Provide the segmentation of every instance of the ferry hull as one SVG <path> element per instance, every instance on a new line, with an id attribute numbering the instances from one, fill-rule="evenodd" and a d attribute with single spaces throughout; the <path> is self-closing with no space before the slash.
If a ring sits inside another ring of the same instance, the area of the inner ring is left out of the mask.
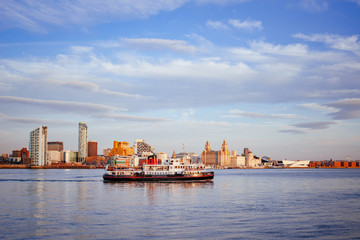
<path id="1" fill-rule="evenodd" d="M 116 176 L 108 175 L 104 174 L 103 177 L 104 181 L 111 182 L 124 182 L 137 181 L 150 182 L 171 181 L 211 181 L 214 177 L 214 173 L 212 172 L 208 172 L 210 173 L 199 175 L 170 175 L 160 176 L 156 175 L 144 176 Z"/>

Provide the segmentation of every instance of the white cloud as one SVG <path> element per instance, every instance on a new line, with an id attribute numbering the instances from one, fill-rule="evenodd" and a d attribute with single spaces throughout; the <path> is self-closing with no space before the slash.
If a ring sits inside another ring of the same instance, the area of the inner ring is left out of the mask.
<path id="1" fill-rule="evenodd" d="M 102 64 L 105 70 L 114 74 L 130 77 L 139 77 L 149 79 L 168 80 L 166 81 L 182 79 L 185 81 L 205 81 L 203 80 L 211 81 L 218 80 L 226 82 L 233 81 L 248 77 L 254 74 L 254 72 L 250 67 L 243 63 L 231 64 L 227 62 L 218 62 L 207 59 L 200 59 L 196 61 L 181 59 L 172 59 L 166 62 L 154 63 L 146 61 L 139 61 L 131 63 L 121 64 L 116 64 L 109 62 Z"/>
<path id="2" fill-rule="evenodd" d="M 341 120 L 360 118 L 360 98 L 350 98 L 346 99 L 343 99 L 333 102 L 325 104 L 324 105 L 329 107 L 338 109 L 338 111 L 334 113 L 332 113 L 328 114 L 334 118 L 332 119 Z"/>
<path id="3" fill-rule="evenodd" d="M 221 30 L 226 30 L 231 28 L 229 27 L 232 27 L 236 29 L 247 30 L 247 31 L 258 30 L 262 30 L 262 22 L 260 21 L 247 19 L 242 21 L 238 19 L 230 19 L 226 22 L 220 21 L 209 20 L 206 22 L 206 26 L 214 29 Z"/>
<path id="4" fill-rule="evenodd" d="M 187 42 L 180 40 L 159 39 L 149 38 L 142 38 L 134 39 L 124 38 L 121 40 L 132 46 L 138 48 L 148 49 L 163 50 L 169 50 L 182 52 L 193 53 L 196 51 L 196 47 L 187 44 Z"/>
<path id="5" fill-rule="evenodd" d="M 273 61 L 273 58 L 270 56 L 258 51 L 257 49 L 253 49 L 237 47 L 232 47 L 234 48 L 230 48 L 226 49 L 227 55 L 227 56 L 231 56 L 231 58 L 237 60 L 235 61 L 248 62 L 260 63 Z"/>
<path id="6" fill-rule="evenodd" d="M 313 130 L 326 129 L 330 127 L 330 125 L 337 123 L 335 122 L 324 121 L 324 122 L 321 121 L 317 122 L 307 122 L 295 124 L 293 126 L 300 128 L 304 128 Z"/>
<path id="7" fill-rule="evenodd" d="M 262 30 L 262 22 L 260 21 L 247 19 L 243 21 L 242 21 L 238 19 L 229 19 L 228 22 L 229 24 L 238 29 L 249 30 Z"/>
<path id="8" fill-rule="evenodd" d="M 360 43 L 359 36 L 355 35 L 351 36 L 344 36 L 332 34 L 318 34 L 308 35 L 300 33 L 296 33 L 298 34 L 293 35 L 293 37 L 301 39 L 312 42 L 321 42 L 325 43 L 331 47 L 331 48 L 340 50 L 349 51 L 356 53 L 358 55 L 360 55 Z"/>
<path id="9" fill-rule="evenodd" d="M 30 82 L 35 85 L 38 82 L 46 85 L 47 84 L 96 93 L 100 93 L 100 94 L 125 98 L 141 99 L 145 99 L 149 98 L 138 94 L 134 94 L 102 88 L 97 83 L 91 82 L 91 80 L 99 82 L 107 79 L 102 76 L 101 70 L 99 67 L 104 60 L 96 57 L 95 55 L 89 52 L 89 48 L 83 47 L 76 47 L 77 51 L 73 52 L 69 55 L 59 54 L 53 62 L 49 59 L 36 59 L 14 60 L 0 59 L 1 66 L 0 71 L 3 77 L 0 81 L 6 81 L 9 83 L 2 83 L 11 86 L 10 83 L 19 82 L 25 83 Z M 89 55 L 90 61 L 84 61 L 78 54 L 82 55 L 85 54 L 85 59 Z"/>
<path id="10" fill-rule="evenodd" d="M 64 81 L 56 80 L 45 80 L 45 82 L 50 82 L 50 83 L 58 85 L 76 89 L 92 91 L 93 92 L 97 92 L 99 91 L 99 87 L 97 84 L 89 82 L 78 81 L 74 80 L 62 80 Z"/>
<path id="11" fill-rule="evenodd" d="M 328 8 L 328 4 L 326 0 L 302 0 L 301 4 L 304 9 L 311 12 L 315 12 L 326 11 Z"/>
<path id="12" fill-rule="evenodd" d="M 76 100 L 98 102 L 114 101 L 133 111 L 149 108 L 159 108 L 173 105 L 188 108 L 194 104 L 199 105 L 205 105 L 237 101 L 287 101 L 306 97 L 322 99 L 334 99 L 347 95 L 353 97 L 359 97 L 359 83 L 357 79 L 360 69 L 360 65 L 349 52 L 332 51 L 328 50 L 314 51 L 303 44 L 274 44 L 263 41 L 251 41 L 248 47 L 223 48 L 208 42 L 196 34 L 191 39 L 199 45 L 191 45 L 181 40 L 155 39 L 118 39 L 118 49 L 111 49 L 111 55 L 103 55 L 103 48 L 98 46 L 98 42 L 87 44 L 93 47 L 78 46 L 70 47 L 68 52 L 59 54 L 55 57 L 51 58 L 0 59 L 0 83 L 10 90 L 22 86 L 38 89 L 43 95 L 34 98 L 47 98 L 48 94 L 59 94 L 56 90 L 63 91 L 70 91 L 68 100 Z M 164 49 L 157 53 L 156 57 L 149 57 L 146 52 L 128 50 L 130 43 L 139 48 L 142 43 Z M 193 54 L 173 55 L 174 49 L 184 47 L 192 47 L 196 49 L 203 49 L 204 41 L 208 51 L 196 50 Z M 14 91 L 6 95 L 18 95 Z M 176 94 L 183 94 L 183 100 Z M 341 83 L 341 89 L 336 87 Z M 119 97 L 125 99 L 110 99 Z"/>
<path id="13" fill-rule="evenodd" d="M 145 18 L 163 11 L 171 11 L 183 5 L 187 0 L 167 0 L 151 1 L 143 0 L 133 1 L 129 0 L 117 1 L 103 1 L 99 0 L 85 1 L 80 0 L 68 1 L 60 1 L 53 0 L 41 1 L 31 0 L 9 1 L 0 1 L 0 12 L 2 12 L 2 17 L 0 21 L 4 27 L 19 27 L 30 31 L 43 32 L 47 32 L 45 25 L 50 24 L 50 25 L 69 26 L 73 25 L 82 26 L 92 25 L 96 22 L 105 22 L 113 19 L 120 20 L 139 18 Z"/>
<path id="14" fill-rule="evenodd" d="M 228 29 L 228 26 L 224 23 L 220 21 L 215 21 L 209 20 L 206 22 L 206 26 L 207 26 L 211 28 L 218 29 Z"/>
<path id="15" fill-rule="evenodd" d="M 82 53 L 91 53 L 93 49 L 93 47 L 83 46 L 72 46 L 71 49 L 72 52 L 81 54 Z"/>
<path id="16" fill-rule="evenodd" d="M 197 3 L 204 4 L 210 3 L 222 5 L 234 3 L 242 3 L 252 1 L 250 0 L 196 0 Z"/>
<path id="17" fill-rule="evenodd" d="M 49 100 L 36 99 L 32 98 L 27 98 L 11 96 L 0 96 L 0 102 L 7 104 L 15 103 L 36 106 L 40 107 L 44 107 L 50 110 L 56 110 L 76 113 L 83 114 L 89 114 L 96 115 L 114 111 L 117 109 L 114 107 L 105 105 L 90 103 L 82 103 L 69 101 Z"/>
<path id="18" fill-rule="evenodd" d="M 98 92 L 102 93 L 106 95 L 110 95 L 120 97 L 127 98 L 144 99 L 149 99 L 153 97 L 149 97 L 143 96 L 139 94 L 131 94 L 115 91 L 113 91 L 105 89 L 100 89 Z"/>
<path id="19" fill-rule="evenodd" d="M 168 121 L 168 119 L 161 118 L 155 117 L 150 117 L 130 115 L 119 114 L 114 112 L 121 110 L 112 106 L 104 105 L 103 104 L 87 103 L 70 101 L 50 100 L 36 99 L 32 98 L 28 98 L 9 96 L 0 96 L 0 103 L 7 104 L 16 104 L 27 105 L 33 107 L 40 107 L 40 111 L 38 113 L 43 112 L 43 108 L 45 108 L 49 111 L 58 112 L 73 113 L 73 114 L 89 116 L 95 118 L 121 120 L 148 121 L 146 122 Z"/>
<path id="20" fill-rule="evenodd" d="M 337 110 L 336 108 L 330 107 L 325 106 L 318 103 L 307 103 L 305 104 L 299 104 L 300 107 L 302 107 L 313 110 L 317 111 L 326 112 L 336 112 Z"/>
<path id="21" fill-rule="evenodd" d="M 47 82 L 53 84 L 70 88 L 88 91 L 90 91 L 94 93 L 100 93 L 106 95 L 115 96 L 123 98 L 145 99 L 147 99 L 150 97 L 146 97 L 138 94 L 132 94 L 116 91 L 114 91 L 106 89 L 101 89 L 97 84 L 89 82 L 72 80 L 67 80 L 62 81 L 54 80 L 46 80 L 43 82 Z"/>
<path id="22" fill-rule="evenodd" d="M 300 44 L 277 45 L 272 44 L 261 41 L 252 41 L 250 45 L 252 50 L 253 50 L 257 52 L 268 54 L 280 55 L 289 56 L 305 56 L 308 52 L 308 48 L 306 45 Z"/>
<path id="23" fill-rule="evenodd" d="M 188 120 L 189 118 L 190 117 L 194 115 L 195 114 L 195 110 L 193 109 L 189 109 L 187 110 L 182 112 L 181 115 L 182 119 Z"/>
<path id="24" fill-rule="evenodd" d="M 262 113 L 250 112 L 246 112 L 241 110 L 235 109 L 231 109 L 233 110 L 229 110 L 229 113 L 233 115 L 227 116 L 228 117 L 241 117 L 260 118 L 268 118 L 285 119 L 297 119 L 304 118 L 295 114 L 270 114 Z"/>
<path id="25" fill-rule="evenodd" d="M 295 135 L 299 134 L 303 134 L 306 132 L 294 129 L 281 129 L 283 130 L 279 130 L 279 132 L 286 133 L 297 134 Z"/>
<path id="26" fill-rule="evenodd" d="M 59 120 L 45 119 L 39 119 L 29 118 L 19 117 L 9 116 L 5 114 L 1 113 L 0 114 L 0 121 L 6 122 L 17 123 L 32 124 L 45 125 L 49 124 L 64 125 L 71 125 L 74 123 L 72 122 Z"/>

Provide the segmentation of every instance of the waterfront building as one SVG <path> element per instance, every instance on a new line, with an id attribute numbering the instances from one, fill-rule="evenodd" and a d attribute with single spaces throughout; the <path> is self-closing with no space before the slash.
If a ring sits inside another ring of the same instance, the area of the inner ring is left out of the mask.
<path id="1" fill-rule="evenodd" d="M 124 141 L 125 142 L 122 142 L 114 141 L 114 143 L 113 147 L 111 151 L 108 155 L 110 157 L 118 155 L 119 156 L 130 156 L 134 155 L 134 149 L 133 147 L 129 147 L 129 143 Z"/>
<path id="2" fill-rule="evenodd" d="M 160 160 L 164 160 L 168 159 L 167 154 L 163 152 L 159 152 L 161 153 L 157 153 L 157 159 Z"/>
<path id="3" fill-rule="evenodd" d="M 198 154 L 194 153 L 188 153 L 183 152 L 175 154 L 173 155 L 176 156 L 172 158 L 184 159 L 182 160 L 187 161 L 193 163 L 199 163 L 201 162 L 201 158 Z"/>
<path id="4" fill-rule="evenodd" d="M 233 154 L 231 157 L 231 167 L 245 167 L 245 156 L 242 156 L 236 155 L 236 152 L 234 156 Z"/>
<path id="5" fill-rule="evenodd" d="M 47 151 L 48 151 L 47 136 L 47 126 L 42 126 L 37 128 L 30 132 L 29 149 L 29 156 L 32 160 L 32 164 L 38 166 L 44 166 L 48 164 Z"/>
<path id="6" fill-rule="evenodd" d="M 48 150 L 48 162 L 49 164 L 60 163 L 64 162 L 63 157 L 63 151 L 53 150 Z"/>
<path id="7" fill-rule="evenodd" d="M 145 142 L 145 140 L 141 139 L 137 139 L 134 143 L 133 147 L 135 155 L 140 156 L 150 156 L 155 154 L 155 148 Z"/>
<path id="8" fill-rule="evenodd" d="M 48 158 L 49 164 L 58 163 L 64 162 L 63 153 L 63 142 L 59 141 L 51 141 L 53 142 L 48 142 Z"/>
<path id="9" fill-rule="evenodd" d="M 21 151 L 21 160 L 23 164 L 31 164 L 31 161 L 29 157 L 29 150 L 28 152 L 27 148 L 22 148 Z"/>
<path id="10" fill-rule="evenodd" d="M 218 156 L 217 151 L 212 151 L 209 143 L 208 140 L 205 145 L 204 151 L 202 153 L 202 157 L 201 155 L 202 161 L 205 165 L 217 166 L 218 164 Z"/>
<path id="11" fill-rule="evenodd" d="M 30 164 L 29 153 L 29 151 L 27 151 L 27 148 L 23 148 L 20 150 L 13 150 L 11 155 L 8 158 L 6 155 L 5 160 L 6 158 L 9 162 L 16 163 Z"/>
<path id="12" fill-rule="evenodd" d="M 222 167 L 226 167 L 231 166 L 230 150 L 229 152 L 227 145 L 226 140 L 224 140 L 220 151 L 218 152 L 219 156 L 218 158 L 219 164 Z"/>
<path id="13" fill-rule="evenodd" d="M 138 159 L 137 157 L 133 156 L 123 156 L 115 155 L 110 158 L 110 165 L 116 166 L 119 167 L 126 167 L 135 166 L 134 161 L 135 163 L 135 158 Z"/>
<path id="14" fill-rule="evenodd" d="M 360 160 L 352 161 L 341 160 L 337 160 L 333 161 L 331 158 L 329 162 L 329 160 L 319 161 L 310 161 L 308 166 L 312 168 L 360 168 Z"/>
<path id="15" fill-rule="evenodd" d="M 21 150 L 13 150 L 12 153 L 12 155 L 10 156 L 15 157 L 21 157 Z"/>
<path id="16" fill-rule="evenodd" d="M 63 159 L 65 163 L 73 163 L 77 161 L 78 156 L 78 152 L 69 150 L 65 150 L 64 152 L 63 150 Z"/>
<path id="17" fill-rule="evenodd" d="M 310 160 L 299 160 L 295 161 L 291 160 L 288 160 L 284 159 L 286 160 L 281 160 L 277 161 L 277 165 L 289 168 L 308 168 L 310 163 Z"/>
<path id="18" fill-rule="evenodd" d="M 203 152 L 201 157 L 202 161 L 205 165 L 218 166 L 223 167 L 227 167 L 231 166 L 231 162 L 230 153 L 227 146 L 226 140 L 224 140 L 221 149 L 218 151 L 214 151 L 212 150 L 208 141 L 206 143 L 205 148 Z"/>
<path id="19" fill-rule="evenodd" d="M 248 151 L 248 153 L 245 157 L 245 163 L 246 167 L 258 167 L 262 165 L 261 157 L 259 158 L 260 157 L 255 157 L 251 151 Z"/>
<path id="20" fill-rule="evenodd" d="M 48 142 L 48 150 L 51 151 L 62 151 L 64 150 L 63 146 L 63 142 L 59 141 L 51 141 L 53 142 Z"/>
<path id="21" fill-rule="evenodd" d="M 80 122 L 79 125 L 79 129 L 78 148 L 78 161 L 84 163 L 86 163 L 86 160 L 88 152 L 88 129 L 87 125 L 83 122 Z"/>
<path id="22" fill-rule="evenodd" d="M 88 141 L 88 157 L 95 157 L 99 154 L 96 153 L 98 152 L 97 148 L 98 144 L 97 141 Z"/>
<path id="23" fill-rule="evenodd" d="M 103 149 L 103 156 L 107 157 L 112 150 L 111 148 L 106 148 L 108 149 Z"/>
<path id="24" fill-rule="evenodd" d="M 15 157 L 11 156 L 7 158 L 7 161 L 11 163 L 20 163 L 21 159 L 21 157 Z"/>

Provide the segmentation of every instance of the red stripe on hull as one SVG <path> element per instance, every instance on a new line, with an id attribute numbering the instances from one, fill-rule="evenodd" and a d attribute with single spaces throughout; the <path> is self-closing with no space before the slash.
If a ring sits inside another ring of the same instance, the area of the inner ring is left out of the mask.
<path id="1" fill-rule="evenodd" d="M 119 176 L 114 176 L 104 175 L 103 178 L 106 181 L 115 181 L 119 182 L 124 181 L 194 181 L 207 180 L 211 180 L 214 178 L 214 174 L 207 174 L 209 175 L 195 176 L 130 176 L 123 177 Z"/>

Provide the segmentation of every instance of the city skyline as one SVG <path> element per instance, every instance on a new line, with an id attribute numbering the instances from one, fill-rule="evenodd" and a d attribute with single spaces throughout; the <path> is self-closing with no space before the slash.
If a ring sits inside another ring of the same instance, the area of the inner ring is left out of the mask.
<path id="1" fill-rule="evenodd" d="M 137 139 L 144 139 L 158 150 L 169 153 L 183 151 L 201 153 L 207 140 L 218 150 L 225 138 L 230 150 L 239 150 L 247 147 L 259 156 L 267 155 L 274 159 L 307 159 L 311 160 L 334 159 L 360 159 L 360 80 L 360 29 L 358 25 L 360 18 L 360 2 L 355 0 L 303 0 L 295 1 L 221 0 L 141 1 L 94 1 L 86 5 L 82 1 L 62 2 L 51 1 L 42 2 L 21 0 L 0 2 L 0 136 L 0 152 L 7 153 L 28 145 L 29 132 L 40 125 L 48 126 L 48 141 L 63 141 L 66 149 L 78 149 L 78 122 L 84 121 L 89 126 L 88 139 L 99 141 L 98 149 L 111 148 L 113 140 L 133 142 Z"/>

